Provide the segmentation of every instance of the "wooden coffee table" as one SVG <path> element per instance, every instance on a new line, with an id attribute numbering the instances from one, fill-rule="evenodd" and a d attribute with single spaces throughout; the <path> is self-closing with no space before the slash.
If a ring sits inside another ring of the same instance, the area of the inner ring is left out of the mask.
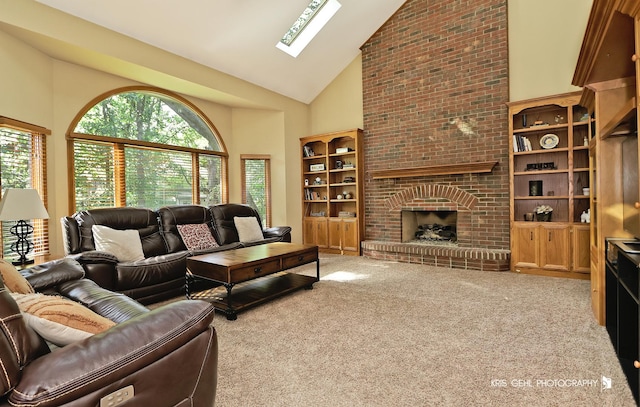
<path id="1" fill-rule="evenodd" d="M 238 312 L 248 308 L 301 288 L 312 289 L 314 283 L 320 279 L 318 249 L 317 245 L 310 245 L 278 242 L 195 256 L 187 258 L 186 288 L 187 298 L 208 300 L 215 308 L 225 313 L 228 320 L 236 320 Z M 221 284 L 226 290 L 216 288 L 192 293 L 189 286 L 199 279 L 210 280 Z M 296 267 L 316 261 L 316 277 L 283 271 Z"/>

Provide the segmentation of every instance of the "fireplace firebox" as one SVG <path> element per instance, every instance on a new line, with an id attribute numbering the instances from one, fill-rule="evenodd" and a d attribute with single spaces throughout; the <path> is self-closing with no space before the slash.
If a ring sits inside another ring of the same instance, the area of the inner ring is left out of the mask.
<path id="1" fill-rule="evenodd" d="M 457 211 L 443 210 L 436 210 L 432 211 L 426 210 L 407 210 L 403 209 L 401 212 L 402 234 L 402 243 L 412 243 L 444 244 L 444 243 L 451 244 L 457 242 Z"/>

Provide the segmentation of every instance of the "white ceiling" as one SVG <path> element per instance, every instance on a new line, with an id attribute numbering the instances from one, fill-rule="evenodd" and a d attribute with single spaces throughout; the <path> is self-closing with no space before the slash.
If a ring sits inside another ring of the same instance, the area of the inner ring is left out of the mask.
<path id="1" fill-rule="evenodd" d="M 41 3 L 220 71 L 308 104 L 360 53 L 359 49 L 406 0 L 339 0 L 342 6 L 325 27 L 298 57 L 294 58 L 277 49 L 275 45 L 308 4 L 309 0 L 86 0 L 36 0 Z"/>

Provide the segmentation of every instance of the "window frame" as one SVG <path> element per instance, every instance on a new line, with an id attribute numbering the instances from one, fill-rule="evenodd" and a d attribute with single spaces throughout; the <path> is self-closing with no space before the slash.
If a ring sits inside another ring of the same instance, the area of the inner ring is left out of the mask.
<path id="1" fill-rule="evenodd" d="M 271 227 L 272 223 L 271 202 L 271 168 L 270 164 L 271 156 L 262 154 L 240 154 L 241 166 L 241 199 L 243 204 L 247 204 L 246 199 L 247 194 L 246 175 L 246 160 L 260 160 L 265 162 L 265 181 L 266 219 L 263 219 L 263 227 Z"/>
<path id="2" fill-rule="evenodd" d="M 48 212 L 47 177 L 47 171 L 46 136 L 51 135 L 51 130 L 39 126 L 2 116 L 0 116 L 0 128 L 7 128 L 19 132 L 31 135 L 31 183 L 30 187 L 38 191 L 45 207 Z M 49 223 L 49 219 L 31 219 L 30 222 L 34 229 L 31 239 L 34 246 L 30 253 L 32 256 L 46 256 L 50 254 Z M 4 258 L 4 237 L 1 232 L 2 228 L 2 222 L 0 222 L 0 246 L 2 249 L 0 252 L 0 258 Z M 0 195 L 3 188 L 0 184 Z"/>
<path id="3" fill-rule="evenodd" d="M 115 151 L 123 152 L 125 147 L 129 146 L 153 149 L 162 151 L 183 152 L 191 153 L 192 158 L 193 174 L 192 203 L 200 204 L 199 182 L 200 174 L 198 162 L 201 155 L 218 156 L 221 160 L 221 203 L 227 203 L 229 198 L 228 161 L 229 155 L 223 140 L 214 125 L 199 108 L 182 96 L 160 88 L 145 86 L 129 86 L 115 89 L 99 95 L 90 101 L 76 114 L 66 133 L 67 146 L 69 197 L 69 213 L 76 213 L 75 175 L 74 170 L 75 166 L 74 147 L 75 140 L 105 143 L 111 144 Z M 210 128 L 220 147 L 221 151 L 208 150 L 137 140 L 80 133 L 74 131 L 79 121 L 83 118 L 85 114 L 97 104 L 114 95 L 129 92 L 138 92 L 153 93 L 174 99 L 182 103 L 195 112 L 206 124 Z M 121 163 L 114 163 L 117 175 L 114 176 L 115 207 L 126 205 L 126 186 L 124 182 L 124 165 L 120 168 Z"/>

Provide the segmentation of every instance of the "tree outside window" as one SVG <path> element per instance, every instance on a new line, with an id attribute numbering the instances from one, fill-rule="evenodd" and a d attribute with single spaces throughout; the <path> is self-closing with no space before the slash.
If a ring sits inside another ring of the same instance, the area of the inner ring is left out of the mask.
<path id="1" fill-rule="evenodd" d="M 72 145 L 73 211 L 110 206 L 130 206 L 156 208 L 167 205 L 195 203 L 205 205 L 210 205 L 227 202 L 227 154 L 215 128 L 197 108 L 184 99 L 163 90 L 150 88 L 126 88 L 110 92 L 97 98 L 88 105 L 80 115 L 69 138 Z"/>
<path id="2" fill-rule="evenodd" d="M 270 187 L 270 155 L 241 155 L 241 163 L 242 199 L 242 203 L 248 204 L 258 212 L 262 220 L 264 227 L 271 227 L 271 210 Z"/>

